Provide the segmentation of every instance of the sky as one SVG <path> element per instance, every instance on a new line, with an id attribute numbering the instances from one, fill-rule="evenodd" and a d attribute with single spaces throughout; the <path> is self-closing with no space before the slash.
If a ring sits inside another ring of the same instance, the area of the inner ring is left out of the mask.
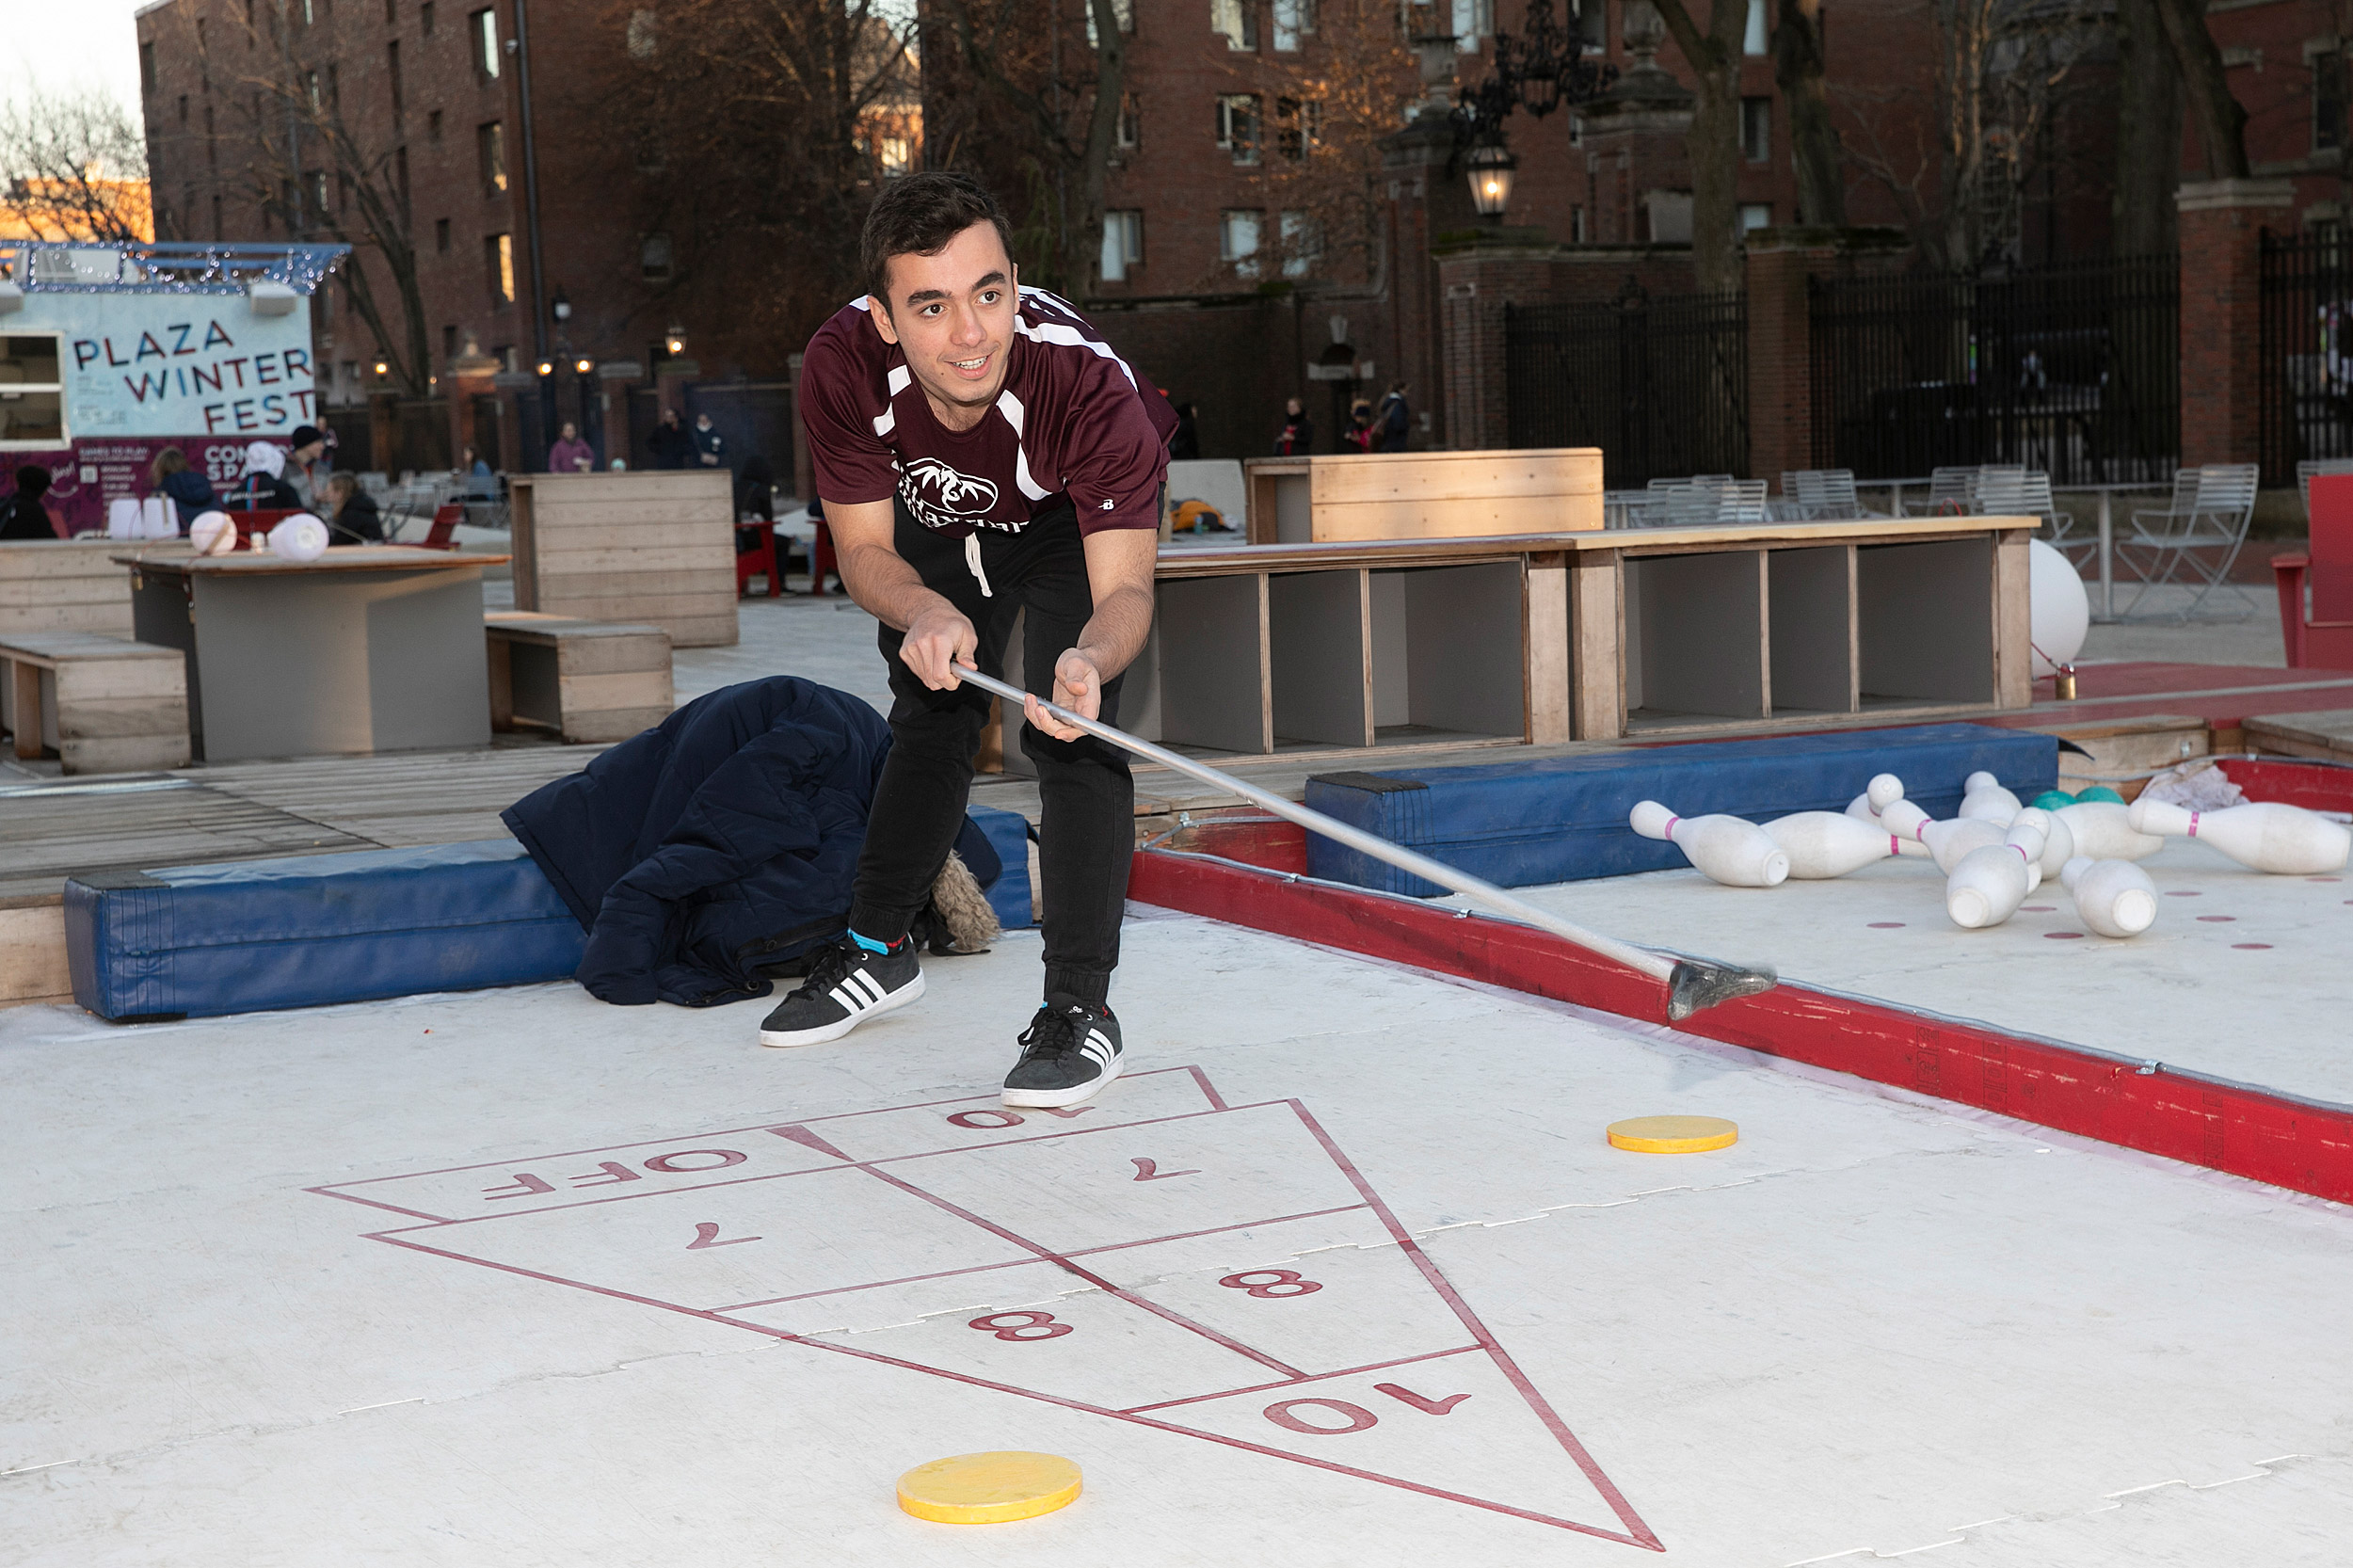
<path id="1" fill-rule="evenodd" d="M 33 82 L 53 88 L 95 87 L 110 92 L 136 117 L 140 106 L 134 14 L 146 0 L 0 0 L 0 100 L 18 101 Z"/>

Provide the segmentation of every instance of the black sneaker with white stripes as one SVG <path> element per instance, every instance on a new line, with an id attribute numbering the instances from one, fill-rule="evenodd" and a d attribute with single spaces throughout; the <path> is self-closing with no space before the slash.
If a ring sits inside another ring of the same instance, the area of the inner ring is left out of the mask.
<path id="1" fill-rule="evenodd" d="M 1005 1080 L 1000 1100 L 1009 1107 L 1049 1109 L 1074 1105 L 1090 1099 L 1121 1072 L 1122 1049 L 1119 1027 L 1108 1006 L 1095 1009 L 1067 995 L 1049 996 L 1020 1040 L 1024 1054 Z"/>
<path id="2" fill-rule="evenodd" d="M 770 1047 L 799 1047 L 838 1040 L 867 1018 L 912 1002 L 923 994 L 924 983 L 913 937 L 904 936 L 886 953 L 875 953 L 845 934 L 831 944 L 817 951 L 807 979 L 772 1011 L 760 1028 L 760 1044 Z"/>

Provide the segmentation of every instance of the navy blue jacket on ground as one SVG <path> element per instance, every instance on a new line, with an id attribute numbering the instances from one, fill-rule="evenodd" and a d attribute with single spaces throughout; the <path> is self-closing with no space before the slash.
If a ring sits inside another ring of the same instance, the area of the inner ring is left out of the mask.
<path id="1" fill-rule="evenodd" d="M 772 989 L 765 970 L 843 931 L 869 806 L 891 740 L 887 725 L 869 704 L 849 695 L 796 678 L 776 677 L 729 687 L 696 699 L 658 726 L 598 756 L 584 771 L 536 790 L 502 815 L 590 935 L 575 978 L 608 1003 L 709 1005 L 765 995 Z M 984 886 L 997 879 L 999 864 L 968 820 L 957 846 Z"/>

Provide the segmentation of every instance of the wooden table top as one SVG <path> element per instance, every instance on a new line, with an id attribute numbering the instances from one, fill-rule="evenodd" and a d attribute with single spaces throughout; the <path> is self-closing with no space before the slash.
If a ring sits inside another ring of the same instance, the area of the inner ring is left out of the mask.
<path id="1" fill-rule="evenodd" d="M 510 561 L 511 556 L 424 549 L 419 546 L 368 546 L 331 547 L 320 558 L 306 562 L 249 552 L 200 556 L 185 552 L 120 554 L 113 557 L 118 563 L 152 573 L 240 576 L 396 569 L 412 570 L 475 569 Z"/>

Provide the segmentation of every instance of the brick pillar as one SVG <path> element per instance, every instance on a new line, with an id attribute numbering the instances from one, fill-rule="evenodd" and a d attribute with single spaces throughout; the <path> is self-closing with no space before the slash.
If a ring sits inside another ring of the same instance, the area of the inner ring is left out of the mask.
<path id="1" fill-rule="evenodd" d="M 2296 199 L 2294 184 L 2281 180 L 2217 180 L 2185 184 L 2179 190 L 2181 437 L 2183 464 L 2246 463 L 2259 460 L 2260 332 L 2259 236 L 2266 217 L 2290 211 Z"/>
<path id="2" fill-rule="evenodd" d="M 1895 264 L 1908 245 L 1902 232 L 1883 228 L 1787 228 L 1755 230 L 1747 236 L 1745 256 L 1748 325 L 1748 475 L 1777 486 L 1782 472 L 1834 465 L 1826 451 L 1817 465 L 1815 445 L 1810 281 L 1817 277 L 1841 276 Z"/>
<path id="3" fill-rule="evenodd" d="M 1481 232 L 1435 251 L 1443 308 L 1441 328 L 1445 445 L 1455 450 L 1492 450 L 1510 446 L 1505 333 L 1505 306 L 1548 302 L 1551 297 L 1553 264 L 1559 250 L 1539 229 L 1495 229 Z"/>

